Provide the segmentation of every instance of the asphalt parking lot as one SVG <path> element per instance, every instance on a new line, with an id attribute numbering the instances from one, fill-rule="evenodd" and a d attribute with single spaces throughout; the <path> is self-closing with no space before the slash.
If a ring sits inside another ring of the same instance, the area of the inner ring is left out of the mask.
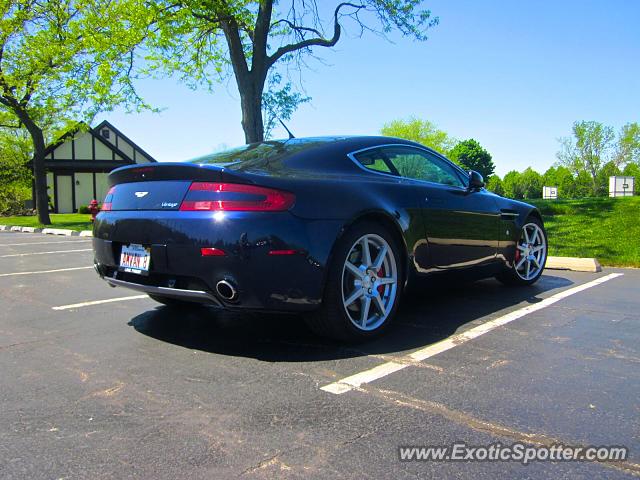
<path id="1" fill-rule="evenodd" d="M 640 269 L 609 269 L 597 274 L 548 271 L 533 288 L 509 289 L 492 280 L 466 284 L 437 284 L 404 299 L 396 326 L 384 339 L 350 348 L 312 336 L 299 317 L 264 315 L 231 315 L 204 308 L 172 309 L 130 291 L 110 288 L 92 271 L 91 239 L 0 232 L 0 478 L 303 478 L 477 478 L 514 477 L 541 478 L 622 478 L 640 476 Z M 471 445 L 510 444 L 624 445 L 630 449 L 630 459 L 621 463 L 576 462 L 548 463 L 399 462 L 398 445 L 446 445 L 458 441 Z"/>

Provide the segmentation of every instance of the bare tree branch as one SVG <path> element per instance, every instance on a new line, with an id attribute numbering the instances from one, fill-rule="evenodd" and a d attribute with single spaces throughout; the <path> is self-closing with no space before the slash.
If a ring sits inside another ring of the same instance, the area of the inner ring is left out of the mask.
<path id="1" fill-rule="evenodd" d="M 341 31 L 341 27 L 339 21 L 340 10 L 344 7 L 351 7 L 356 9 L 356 11 L 366 8 L 366 6 L 361 4 L 355 4 L 347 2 L 343 2 L 338 5 L 334 12 L 334 35 L 329 39 L 321 37 L 306 39 L 299 42 L 281 47 L 272 55 L 267 58 L 268 65 L 271 66 L 285 55 L 300 50 L 314 46 L 331 47 L 335 46 L 340 39 Z"/>
<path id="2" fill-rule="evenodd" d="M 299 32 L 309 32 L 313 33 L 319 37 L 322 37 L 322 33 L 318 30 L 314 28 L 299 26 L 296 25 L 292 22 L 287 19 L 281 19 L 273 23 L 272 22 L 270 29 L 272 29 L 276 26 L 281 23 L 285 23 L 293 30 Z"/>

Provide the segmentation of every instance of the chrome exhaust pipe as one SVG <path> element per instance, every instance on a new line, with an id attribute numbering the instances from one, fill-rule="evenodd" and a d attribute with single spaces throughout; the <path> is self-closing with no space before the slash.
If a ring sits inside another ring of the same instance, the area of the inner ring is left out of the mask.
<path id="1" fill-rule="evenodd" d="M 238 296 L 237 290 L 234 285 L 227 280 L 222 279 L 216 285 L 216 291 L 220 297 L 228 301 L 235 301 Z"/>

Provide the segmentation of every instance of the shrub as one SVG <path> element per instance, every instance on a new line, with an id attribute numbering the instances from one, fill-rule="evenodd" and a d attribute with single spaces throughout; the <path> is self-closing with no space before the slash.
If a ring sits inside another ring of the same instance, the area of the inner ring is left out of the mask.
<path id="1" fill-rule="evenodd" d="M 486 186 L 487 190 L 488 190 L 499 195 L 504 195 L 505 192 L 502 181 L 498 175 L 492 175 L 488 180 Z"/>
<path id="2" fill-rule="evenodd" d="M 89 206 L 85 205 L 83 205 L 78 208 L 78 213 L 83 214 L 90 214 Z"/>
<path id="3" fill-rule="evenodd" d="M 31 188 L 15 182 L 0 186 L 0 215 L 22 215 L 32 213 L 25 208 L 25 201 L 32 198 Z"/>

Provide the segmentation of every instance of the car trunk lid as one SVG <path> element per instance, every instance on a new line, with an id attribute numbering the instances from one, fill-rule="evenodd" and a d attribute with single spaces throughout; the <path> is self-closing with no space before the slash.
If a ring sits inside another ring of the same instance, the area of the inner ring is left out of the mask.
<path id="1" fill-rule="evenodd" d="M 200 181 L 219 182 L 248 183 L 246 179 L 239 175 L 226 171 L 222 167 L 175 163 L 158 164 L 126 167 L 115 170 L 109 176 L 110 189 L 103 203 L 103 210 L 119 211 L 128 210 L 178 210 L 192 183 Z"/>

